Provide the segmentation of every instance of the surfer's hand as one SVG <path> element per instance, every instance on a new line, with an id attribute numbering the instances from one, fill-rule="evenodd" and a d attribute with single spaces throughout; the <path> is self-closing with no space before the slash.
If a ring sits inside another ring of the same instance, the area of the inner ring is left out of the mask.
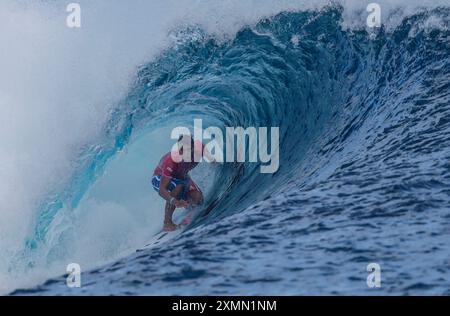
<path id="1" fill-rule="evenodd" d="M 189 203 L 183 200 L 179 200 L 175 201 L 175 207 L 180 208 L 187 208 L 189 205 Z"/>

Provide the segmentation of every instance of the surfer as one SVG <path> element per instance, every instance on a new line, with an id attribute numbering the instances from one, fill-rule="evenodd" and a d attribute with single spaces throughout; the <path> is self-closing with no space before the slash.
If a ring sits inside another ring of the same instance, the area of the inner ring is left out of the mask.
<path id="1" fill-rule="evenodd" d="M 188 173 L 198 165 L 198 160 L 194 159 L 198 155 L 203 158 L 203 154 L 210 156 L 204 149 L 204 145 L 200 142 L 195 142 L 190 135 L 182 135 L 178 140 L 177 149 L 164 155 L 155 170 L 152 180 L 153 187 L 166 202 L 165 208 L 164 231 L 173 231 L 177 229 L 177 225 L 174 224 L 172 217 L 176 208 L 186 208 L 192 206 L 197 206 L 203 204 L 203 193 L 194 181 L 193 181 Z M 184 151 L 189 150 L 190 156 Z"/>

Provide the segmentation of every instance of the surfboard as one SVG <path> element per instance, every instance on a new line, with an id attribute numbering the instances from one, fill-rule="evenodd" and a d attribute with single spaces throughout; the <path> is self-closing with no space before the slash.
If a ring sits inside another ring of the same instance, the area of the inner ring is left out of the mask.
<path id="1" fill-rule="evenodd" d="M 178 225 L 178 229 L 174 231 L 170 232 L 165 232 L 167 231 L 162 230 L 154 236 L 147 243 L 143 248 L 136 250 L 136 252 L 140 252 L 157 246 L 171 239 L 172 239 L 181 234 L 192 221 L 195 214 L 197 210 L 196 208 L 185 209 L 180 215 L 174 217 L 174 222 Z"/>

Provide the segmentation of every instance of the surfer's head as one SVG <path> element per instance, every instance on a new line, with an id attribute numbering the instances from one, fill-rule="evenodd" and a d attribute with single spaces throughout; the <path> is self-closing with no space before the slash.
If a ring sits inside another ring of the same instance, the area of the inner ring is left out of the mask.
<path id="1" fill-rule="evenodd" d="M 195 155 L 202 157 L 203 151 L 203 146 L 201 142 L 194 141 L 194 139 L 189 135 L 181 135 L 178 140 L 178 144 L 179 152 L 180 155 L 184 156 L 184 151 L 188 149 L 191 153 L 190 157 L 191 157 L 190 163 L 191 162 L 195 161 Z"/>

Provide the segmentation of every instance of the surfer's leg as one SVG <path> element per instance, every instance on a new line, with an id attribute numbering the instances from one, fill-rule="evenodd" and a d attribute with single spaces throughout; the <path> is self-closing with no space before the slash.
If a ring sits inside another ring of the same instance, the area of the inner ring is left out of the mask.
<path id="1" fill-rule="evenodd" d="M 196 206 L 203 204 L 203 195 L 199 187 L 191 180 L 190 181 L 188 195 L 188 200 L 191 205 Z"/>
<path id="2" fill-rule="evenodd" d="M 199 191 L 193 191 L 189 193 L 189 201 L 191 205 L 196 206 L 203 204 L 203 194 Z"/>
<path id="3" fill-rule="evenodd" d="M 173 222 L 172 217 L 175 210 L 175 206 L 171 205 L 170 203 L 166 202 L 165 211 L 164 227 L 164 231 L 171 231 L 176 230 L 176 226 Z"/>
<path id="4" fill-rule="evenodd" d="M 165 211 L 164 230 L 167 231 L 173 231 L 177 229 L 177 226 L 174 224 L 172 219 L 174 211 L 175 211 L 176 207 L 168 202 L 166 202 Z M 170 192 L 171 196 L 177 199 L 178 199 L 183 189 L 183 185 L 179 185 L 175 187 L 175 189 Z"/>

